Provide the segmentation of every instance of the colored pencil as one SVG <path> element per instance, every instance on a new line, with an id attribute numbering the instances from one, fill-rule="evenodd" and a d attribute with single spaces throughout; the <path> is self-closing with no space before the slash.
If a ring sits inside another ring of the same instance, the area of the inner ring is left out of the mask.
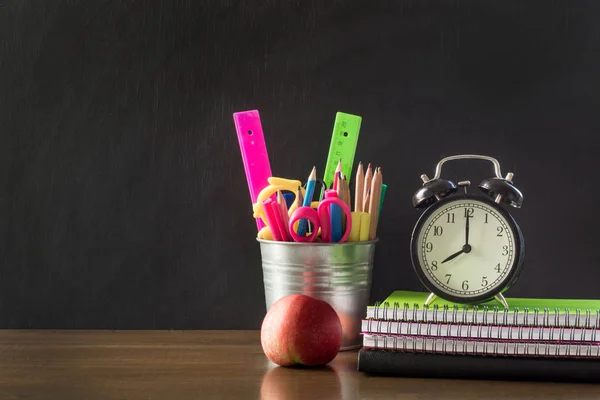
<path id="1" fill-rule="evenodd" d="M 370 198 L 371 190 L 370 186 L 366 191 L 365 196 L 363 200 L 363 212 L 367 212 L 368 214 L 368 206 Z"/>
<path id="2" fill-rule="evenodd" d="M 338 182 L 338 196 L 351 210 L 350 190 L 347 181 L 346 177 L 342 175 Z M 346 227 L 347 219 L 346 215 L 342 211 L 342 230 L 345 231 Z"/>
<path id="3" fill-rule="evenodd" d="M 289 232 L 289 217 L 288 210 L 285 199 L 281 191 L 277 191 L 277 202 L 282 219 L 283 223 L 281 229 L 284 230 L 284 235 L 289 241 L 293 240 Z"/>
<path id="4" fill-rule="evenodd" d="M 364 183 L 364 192 L 362 192 L 366 194 L 371 188 L 371 186 L 373 174 L 371 163 L 369 163 L 365 174 Z M 361 211 L 369 212 L 368 211 L 368 203 L 364 202 L 363 203 L 363 207 Z"/>
<path id="5" fill-rule="evenodd" d="M 309 206 L 312 202 L 314 193 L 314 187 L 316 184 L 316 167 L 313 166 L 313 168 L 310 173 L 307 182 L 306 197 L 309 199 L 303 203 L 305 206 Z"/>
<path id="6" fill-rule="evenodd" d="M 371 195 L 369 203 L 370 224 L 369 233 L 369 240 L 374 240 L 376 236 L 377 227 L 382 187 L 382 173 L 381 168 L 377 168 L 374 175 L 372 180 L 371 191 Z"/>
<path id="7" fill-rule="evenodd" d="M 362 162 L 359 162 L 357 169 L 355 185 L 355 199 L 354 212 L 362 212 L 363 208 L 364 188 L 364 179 L 365 179 L 363 167 Z"/>
<path id="8" fill-rule="evenodd" d="M 297 190 L 296 197 L 294 204 L 296 209 L 302 206 L 303 206 L 304 198 L 302 194 L 301 187 L 299 186 Z M 300 236 L 299 231 L 299 225 L 301 221 L 300 219 L 300 221 L 296 221 L 293 228 L 298 235 Z"/>
<path id="9" fill-rule="evenodd" d="M 312 202 L 313 197 L 316 183 L 316 169 L 317 168 L 313 167 L 307 181 L 306 188 L 306 195 L 303 199 L 302 206 L 310 206 Z M 299 236 L 305 236 L 308 229 L 308 220 L 302 218 L 299 222 L 297 232 Z"/>
<path id="10" fill-rule="evenodd" d="M 343 174 L 342 158 L 341 160 L 341 157 L 337 165 L 335 172 L 335 174 Z"/>
<path id="11" fill-rule="evenodd" d="M 344 199 L 350 210 L 352 209 L 351 193 L 348 181 L 346 177 L 347 176 L 344 176 L 342 182 L 343 180 L 343 185 L 345 198 Z"/>
<path id="12" fill-rule="evenodd" d="M 301 190 L 301 189 L 300 185 L 297 190 L 296 199 L 295 198 L 296 209 L 300 207 L 304 204 L 304 197 Z"/>

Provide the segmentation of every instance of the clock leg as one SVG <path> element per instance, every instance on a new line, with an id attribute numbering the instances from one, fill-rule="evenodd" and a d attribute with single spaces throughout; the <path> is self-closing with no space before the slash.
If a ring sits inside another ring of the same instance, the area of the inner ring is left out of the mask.
<path id="1" fill-rule="evenodd" d="M 505 309 L 508 309 L 509 307 L 507 302 L 503 295 L 500 293 L 498 293 L 495 297 L 495 299 L 501 303 Z"/>
<path id="2" fill-rule="evenodd" d="M 434 302 L 437 297 L 434 293 L 430 293 L 430 294 L 426 300 L 424 304 L 425 306 L 429 306 L 430 304 Z"/>

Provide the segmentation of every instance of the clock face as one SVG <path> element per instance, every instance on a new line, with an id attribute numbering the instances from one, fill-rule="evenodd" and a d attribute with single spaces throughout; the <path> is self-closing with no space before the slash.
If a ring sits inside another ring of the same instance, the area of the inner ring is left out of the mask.
<path id="1" fill-rule="evenodd" d="M 464 194 L 443 199 L 432 206 L 425 212 L 417 224 L 413 237 L 412 253 L 416 271 L 423 283 L 433 292 L 452 301 L 478 301 L 488 299 L 505 290 L 508 284 L 515 278 L 520 266 L 522 246 L 522 236 L 514 220 L 503 208 L 492 201 L 476 196 Z"/>

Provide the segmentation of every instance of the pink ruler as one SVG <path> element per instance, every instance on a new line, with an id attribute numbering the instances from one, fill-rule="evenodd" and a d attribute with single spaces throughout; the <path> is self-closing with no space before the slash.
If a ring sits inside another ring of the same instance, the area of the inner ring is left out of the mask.
<path id="1" fill-rule="evenodd" d="M 251 111 L 235 112 L 233 116 L 242 157 L 252 204 L 256 203 L 258 195 L 262 189 L 269 185 L 268 180 L 272 175 L 271 169 L 261 122 L 258 110 L 249 110 Z M 261 219 L 257 217 L 256 221 L 258 230 L 262 229 L 265 225 Z"/>

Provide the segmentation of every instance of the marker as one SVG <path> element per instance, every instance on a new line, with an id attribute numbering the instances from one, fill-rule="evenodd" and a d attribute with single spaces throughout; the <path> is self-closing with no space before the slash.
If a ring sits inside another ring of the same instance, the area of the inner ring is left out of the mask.
<path id="1" fill-rule="evenodd" d="M 239 143 L 247 181 L 252 204 L 256 203 L 258 195 L 262 189 L 269 185 L 268 178 L 272 176 L 270 163 L 261 122 L 258 110 L 252 110 L 233 113 L 233 117 Z M 265 225 L 261 218 L 256 218 L 256 222 L 259 232 Z"/>
<path id="2" fill-rule="evenodd" d="M 292 193 L 284 193 L 283 196 L 285 200 L 286 204 L 287 208 L 291 207 L 294 201 L 294 194 Z"/>
<path id="3" fill-rule="evenodd" d="M 380 204 L 379 207 L 378 220 L 380 219 L 383 205 L 384 201 L 385 193 L 386 195 L 387 186 L 386 184 L 382 184 Z"/>
<path id="4" fill-rule="evenodd" d="M 349 242 L 355 242 L 360 241 L 360 235 L 362 227 L 361 223 L 363 215 L 369 215 L 365 212 L 355 211 L 351 213 L 352 219 L 352 225 L 350 233 L 348 239 Z M 367 237 L 368 239 L 368 234 Z"/>
<path id="5" fill-rule="evenodd" d="M 335 204 L 331 204 L 330 207 L 331 229 L 331 240 L 334 242 L 339 242 L 343 234 L 344 229 L 343 210 L 339 205 Z M 338 196 L 337 197 L 343 200 L 343 197 L 340 193 L 340 187 L 339 187 L 341 179 L 341 172 L 336 172 L 335 177 L 333 190 L 337 192 Z"/>
<path id="6" fill-rule="evenodd" d="M 369 240 L 370 228 L 370 216 L 367 212 L 362 212 L 360 215 L 360 224 L 359 241 L 367 241 Z"/>
<path id="7" fill-rule="evenodd" d="M 268 198 L 262 202 L 264 210 L 268 225 L 270 229 L 271 235 L 275 241 L 283 241 L 281 232 L 280 231 L 280 227 L 276 215 L 279 213 L 275 213 L 272 204 L 275 202 L 270 198 Z"/>
<path id="8" fill-rule="evenodd" d="M 283 230 L 282 235 L 286 237 L 287 241 L 292 241 L 292 238 L 289 232 L 289 221 L 288 208 L 286 204 L 285 200 L 280 190 L 277 194 L 277 203 L 281 217 L 282 221 L 282 225 L 280 226 L 280 230 Z"/>
<path id="9" fill-rule="evenodd" d="M 359 136 L 362 119 L 362 117 L 337 111 L 334 124 L 327 161 L 325 166 L 323 179 L 327 188 L 331 186 L 334 180 L 334 176 L 338 163 L 342 160 L 342 172 L 346 177 L 350 178 Z M 324 192 L 323 188 L 319 198 L 323 200 Z"/>

